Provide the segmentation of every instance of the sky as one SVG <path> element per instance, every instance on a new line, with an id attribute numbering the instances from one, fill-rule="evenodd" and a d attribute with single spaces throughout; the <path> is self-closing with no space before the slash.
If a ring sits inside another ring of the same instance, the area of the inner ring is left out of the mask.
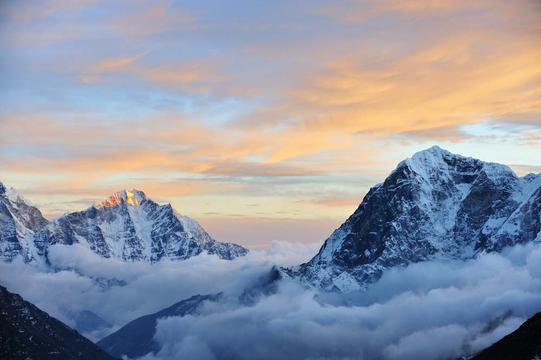
<path id="1" fill-rule="evenodd" d="M 434 144 L 460 154 L 510 165 L 519 175 L 541 171 L 541 5 L 540 1 L 389 1 L 102 1 L 98 0 L 0 1 L 0 181 L 19 190 L 50 218 L 85 208 L 120 189 L 140 189 L 157 202 L 170 203 L 181 213 L 196 218 L 217 240 L 232 241 L 254 248 L 267 246 L 274 240 L 321 242 L 354 211 L 371 185 L 382 181 L 400 160 Z"/>

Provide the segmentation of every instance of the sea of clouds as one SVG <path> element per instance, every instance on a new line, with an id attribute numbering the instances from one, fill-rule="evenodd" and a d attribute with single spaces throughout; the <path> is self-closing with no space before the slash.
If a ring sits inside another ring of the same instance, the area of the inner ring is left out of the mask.
<path id="1" fill-rule="evenodd" d="M 54 272 L 28 266 L 19 261 L 9 264 L 0 264 L 0 283 L 70 325 L 69 311 L 90 310 L 110 323 L 112 327 L 84 334 L 96 340 L 137 317 L 154 312 L 193 295 L 224 292 L 225 296 L 219 303 L 206 303 L 197 315 L 160 319 L 155 338 L 162 348 L 158 353 L 145 356 L 147 360 L 186 358 L 208 359 L 448 359 L 478 351 L 515 329 L 527 318 L 541 310 L 541 245 L 518 246 L 498 254 L 486 254 L 469 261 L 432 261 L 390 270 L 376 283 L 363 292 L 344 295 L 319 293 L 302 287 L 294 281 L 281 281 L 275 294 L 261 297 L 255 304 L 247 305 L 238 301 L 238 295 L 260 281 L 274 265 L 291 266 L 308 260 L 317 250 L 317 244 L 275 243 L 270 249 L 253 251 L 248 256 L 225 262 L 213 256 L 201 256 L 178 262 L 164 261 L 156 264 L 128 263 L 99 257 L 81 246 L 53 246 L 50 257 Z M 108 287 L 105 279 L 115 279 Z"/>

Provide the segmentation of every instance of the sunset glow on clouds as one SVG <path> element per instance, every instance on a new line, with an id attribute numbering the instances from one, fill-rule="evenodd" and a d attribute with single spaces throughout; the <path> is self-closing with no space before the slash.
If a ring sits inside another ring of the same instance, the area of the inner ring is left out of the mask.
<path id="1" fill-rule="evenodd" d="M 121 188 L 139 188 L 158 201 L 171 202 L 178 210 L 199 220 L 217 239 L 259 246 L 276 239 L 320 242 L 353 211 L 370 186 L 382 180 L 400 159 L 436 143 L 450 151 L 510 165 L 520 174 L 541 171 L 541 145 L 541 4 L 537 1 L 317 1 L 199 1 L 173 2 L 141 1 L 60 0 L 47 2 L 32 1 L 0 3 L 0 181 L 17 188 L 51 217 L 85 207 Z"/>

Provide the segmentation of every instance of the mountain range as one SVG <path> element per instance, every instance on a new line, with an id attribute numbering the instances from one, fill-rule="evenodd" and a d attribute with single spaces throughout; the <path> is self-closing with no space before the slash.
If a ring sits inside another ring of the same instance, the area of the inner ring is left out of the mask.
<path id="1" fill-rule="evenodd" d="M 434 259 L 469 259 L 481 253 L 499 251 L 507 246 L 541 241 L 541 174 L 519 177 L 507 166 L 453 154 L 434 145 L 401 162 L 385 180 L 371 188 L 353 214 L 325 241 L 317 254 L 307 263 L 288 269 L 281 269 L 281 275 L 297 279 L 307 285 L 330 291 L 350 292 L 360 289 L 377 280 L 386 269 Z M 0 183 L 0 258 L 9 261 L 20 255 L 28 262 L 46 259 L 48 247 L 55 244 L 71 245 L 79 242 L 100 256 L 131 261 L 157 262 L 162 259 L 182 260 L 203 253 L 215 254 L 221 258 L 230 260 L 246 254 L 248 250 L 239 245 L 215 241 L 194 219 L 178 214 L 169 204 L 160 205 L 150 199 L 140 190 L 120 191 L 82 211 L 68 213 L 52 221 L 45 219 L 40 212 L 13 189 L 8 189 Z"/>
<path id="2" fill-rule="evenodd" d="M 258 287 L 245 290 L 239 298 L 241 306 L 250 306 L 260 295 L 265 296 L 276 290 L 276 284 L 285 277 L 309 287 L 329 292 L 344 293 L 362 290 L 379 279 L 386 270 L 430 260 L 468 260 L 485 253 L 498 252 L 509 246 L 541 242 L 541 173 L 519 177 L 507 166 L 458 155 L 434 146 L 400 162 L 384 181 L 371 188 L 353 214 L 325 240 L 317 254 L 309 262 L 288 268 L 274 267 Z M 0 258 L 9 261 L 20 255 L 28 262 L 47 260 L 47 251 L 50 245 L 80 243 L 100 256 L 131 261 L 158 262 L 161 258 L 180 260 L 206 252 L 229 260 L 246 254 L 247 250 L 238 245 L 217 242 L 195 221 L 179 214 L 169 205 L 159 205 L 137 190 L 119 192 L 85 210 L 68 214 L 52 221 L 46 220 L 37 208 L 31 205 L 12 189 L 6 189 L 0 182 Z M 163 317 L 197 315 L 198 307 L 206 301 L 220 301 L 220 295 L 196 295 L 155 313 L 137 318 L 97 343 L 113 356 L 139 356 L 160 350 L 154 339 L 157 320 Z M 526 325 L 527 332 L 517 330 L 522 340 L 531 342 L 530 327 Z M 504 343 L 520 348 L 521 342 L 512 337 Z M 487 358 L 484 351 L 479 358 Z M 531 323 L 539 323 L 534 317 Z"/>
<path id="3" fill-rule="evenodd" d="M 325 242 L 317 254 L 307 263 L 291 268 L 273 268 L 263 288 L 272 290 L 274 284 L 284 277 L 291 278 L 309 287 L 314 287 L 329 291 L 347 292 L 364 288 L 379 278 L 384 271 L 395 266 L 405 266 L 412 263 L 437 259 L 467 260 L 485 252 L 498 252 L 507 246 L 541 241 L 541 175 L 528 175 L 520 178 L 507 166 L 456 155 L 437 147 L 432 147 L 401 162 L 383 183 L 375 185 L 367 194 L 358 208 Z M 182 301 L 170 308 L 137 319 L 97 343 L 111 354 L 117 356 L 124 354 L 141 356 L 159 350 L 154 342 L 148 341 L 155 334 L 157 318 L 171 316 L 171 310 L 189 304 L 197 304 L 215 295 L 198 296 Z M 193 315 L 191 309 L 173 316 Z M 136 341 L 143 333 L 146 341 Z M 250 293 L 250 288 L 240 298 Z"/>
<path id="4" fill-rule="evenodd" d="M 95 204 L 85 210 L 66 214 L 52 221 L 45 219 L 37 208 L 32 205 L 13 189 L 8 189 L 0 182 L 0 259 L 10 261 L 21 255 L 26 262 L 47 261 L 48 247 L 55 244 L 71 245 L 79 243 L 87 247 L 95 253 L 106 258 L 115 258 L 127 261 L 139 261 L 156 262 L 162 259 L 181 260 L 204 253 L 214 254 L 223 259 L 229 260 L 247 254 L 248 250 L 240 245 L 216 241 L 194 220 L 175 211 L 170 204 L 160 205 L 147 197 L 142 191 L 134 190 L 117 192 L 104 201 Z"/>

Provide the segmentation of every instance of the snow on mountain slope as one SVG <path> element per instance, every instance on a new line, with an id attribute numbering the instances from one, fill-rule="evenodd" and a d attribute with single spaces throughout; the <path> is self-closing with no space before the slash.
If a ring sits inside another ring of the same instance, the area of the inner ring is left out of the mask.
<path id="1" fill-rule="evenodd" d="M 507 166 L 456 155 L 435 146 L 399 163 L 395 170 L 381 183 L 371 188 L 356 211 L 325 242 L 316 256 L 307 263 L 284 271 L 286 275 L 299 278 L 307 284 L 328 290 L 351 291 L 362 288 L 379 278 L 384 270 L 391 267 L 432 259 L 468 259 L 481 252 L 499 251 L 506 246 L 541 240 L 541 174 L 519 177 Z"/>
<path id="2" fill-rule="evenodd" d="M 46 238 L 48 244 L 70 244 L 79 243 L 87 246 L 93 251 L 101 256 L 118 258 L 127 261 L 144 261 L 155 262 L 165 258 L 176 260 L 186 259 L 203 253 L 214 254 L 223 259 L 229 260 L 247 253 L 247 249 L 235 244 L 217 242 L 194 220 L 176 213 L 170 204 L 160 205 L 148 198 L 142 191 L 134 190 L 117 192 L 106 200 L 83 211 L 68 214 L 50 223 L 38 236 Z"/>
<path id="3" fill-rule="evenodd" d="M 44 219 L 38 209 L 27 204 L 24 199 L 11 190 L 7 192 L 3 186 L 0 189 L 0 258 L 10 261 L 20 253 L 27 262 L 46 258 L 48 246 L 56 244 L 70 245 L 80 243 L 103 257 L 112 257 L 128 261 L 144 261 L 155 262 L 165 258 L 173 260 L 181 260 L 204 253 L 213 254 L 228 260 L 247 254 L 247 249 L 235 244 L 223 243 L 214 240 L 195 220 L 177 213 L 170 205 L 159 205 L 150 199 L 141 191 L 135 190 L 117 192 L 104 201 L 96 204 L 83 211 L 69 213 L 51 222 Z"/>
<path id="4" fill-rule="evenodd" d="M 10 261 L 20 254 L 27 262 L 43 254 L 44 250 L 43 244 L 34 239 L 34 234 L 46 225 L 47 221 L 38 209 L 30 204 L 19 194 L 12 188 L 6 188 L 0 181 L 0 259 Z"/>

